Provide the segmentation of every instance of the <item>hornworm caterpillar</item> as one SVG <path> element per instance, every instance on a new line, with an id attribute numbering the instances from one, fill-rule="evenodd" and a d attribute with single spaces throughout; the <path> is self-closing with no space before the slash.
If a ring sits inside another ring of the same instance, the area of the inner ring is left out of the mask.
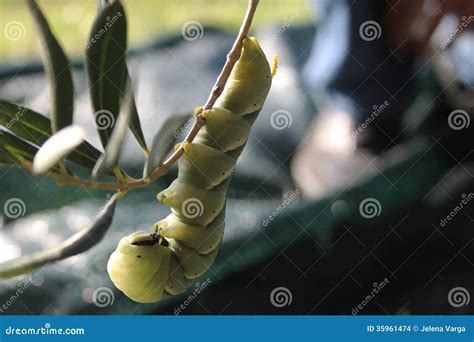
<path id="1" fill-rule="evenodd" d="M 183 143 L 184 154 L 178 161 L 178 176 L 169 187 L 157 195 L 158 200 L 171 208 L 172 213 L 168 217 L 154 224 L 155 233 L 137 232 L 122 238 L 117 248 L 110 257 L 107 268 L 110 276 L 115 285 L 130 298 L 138 302 L 147 303 L 159 301 L 167 294 L 174 295 L 184 292 L 194 281 L 208 270 L 213 263 L 223 236 L 224 228 L 226 191 L 237 160 L 248 138 L 251 127 L 262 107 L 270 88 L 273 74 L 265 56 L 256 39 L 248 37 L 243 41 L 241 56 L 235 65 L 223 91 L 213 108 L 202 112 L 205 123 L 192 143 Z"/>

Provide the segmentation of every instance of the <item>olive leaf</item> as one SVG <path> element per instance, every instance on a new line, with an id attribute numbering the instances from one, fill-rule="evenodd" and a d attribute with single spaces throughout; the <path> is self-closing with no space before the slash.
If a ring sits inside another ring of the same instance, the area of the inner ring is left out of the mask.
<path id="1" fill-rule="evenodd" d="M 0 125 L 2 125 L 23 139 L 31 142 L 32 144 L 39 145 L 43 144 L 51 135 L 51 124 L 49 119 L 42 115 L 28 108 L 15 104 L 0 99 Z"/>
<path id="2" fill-rule="evenodd" d="M 133 134 L 144 151 L 148 154 L 148 149 L 141 126 L 140 120 L 134 97 L 131 102 L 129 100 L 129 108 L 125 109 L 132 111 L 131 118 L 129 123 L 129 127 Z M 99 13 L 106 8 L 110 3 L 106 0 L 98 0 L 98 11 Z M 124 76 L 125 76 L 124 84 L 132 83 L 129 71 L 125 61 L 125 72 Z M 126 49 L 126 46 L 123 47 Z"/>
<path id="3" fill-rule="evenodd" d="M 133 134 L 144 151 L 148 153 L 148 150 L 141 126 L 140 120 L 135 100 L 133 93 L 131 95 L 131 100 L 126 102 L 128 102 L 128 107 L 124 110 L 130 111 L 131 116 L 130 118 L 129 127 Z M 132 82 L 127 68 L 125 84 L 132 84 Z"/>
<path id="4" fill-rule="evenodd" d="M 71 124 L 73 119 L 74 96 L 74 92 L 72 76 L 70 68 L 70 63 L 62 48 L 52 32 L 44 15 L 35 0 L 28 0 L 28 6 L 37 32 L 40 38 L 40 49 L 44 67 L 50 84 L 51 102 L 51 123 L 52 131 L 55 132 Z"/>
<path id="5" fill-rule="evenodd" d="M 104 152 L 99 158 L 92 171 L 93 178 L 98 178 L 111 171 L 114 166 L 117 165 L 120 154 L 130 120 L 133 112 L 125 110 L 120 113 L 110 138 Z M 126 95 L 124 98 L 124 107 L 129 109 L 129 102 L 133 100 L 133 96 L 130 83 L 127 83 Z"/>
<path id="6" fill-rule="evenodd" d="M 0 129 L 0 146 L 5 150 L 12 156 L 14 156 L 16 160 L 20 162 L 24 160 L 32 161 L 38 149 L 34 146 L 29 143 L 10 133 L 4 130 Z"/>
<path id="7" fill-rule="evenodd" d="M 62 129 L 56 133 L 44 143 L 36 154 L 33 161 L 33 172 L 40 174 L 45 173 L 56 165 L 67 156 L 84 141 L 85 133 L 81 127 L 72 125 Z"/>
<path id="8" fill-rule="evenodd" d="M 40 251 L 0 264 L 0 278 L 8 278 L 31 272 L 51 262 L 61 260 L 85 252 L 98 243 L 103 237 L 112 223 L 117 199 L 113 197 L 102 209 L 91 224 L 87 227 L 83 229 L 53 248 Z"/>
<path id="9" fill-rule="evenodd" d="M 2 125 L 22 139 L 29 142 L 33 145 L 42 146 L 51 136 L 51 127 L 50 120 L 44 116 L 28 108 L 0 99 L 0 125 Z M 72 152 L 67 159 L 82 166 L 92 169 L 101 154 L 102 153 L 89 143 L 85 141 Z"/>
<path id="10" fill-rule="evenodd" d="M 124 9 L 120 1 L 116 1 L 105 7 L 98 15 L 93 25 L 86 48 L 86 65 L 92 105 L 99 134 L 103 147 L 107 145 L 120 110 L 120 102 L 123 94 L 126 71 L 125 54 L 127 43 L 126 32 L 127 34 L 127 24 Z"/>
<path id="11" fill-rule="evenodd" d="M 177 139 L 180 134 L 180 130 L 189 119 L 191 115 L 182 114 L 178 114 L 167 119 L 163 124 L 161 128 L 154 138 L 151 150 L 145 163 L 143 177 L 146 178 L 161 164 L 168 153 L 173 147 Z"/>
<path id="12" fill-rule="evenodd" d="M 0 163 L 9 164 L 15 164 L 18 160 L 17 158 L 2 146 L 0 144 Z"/>

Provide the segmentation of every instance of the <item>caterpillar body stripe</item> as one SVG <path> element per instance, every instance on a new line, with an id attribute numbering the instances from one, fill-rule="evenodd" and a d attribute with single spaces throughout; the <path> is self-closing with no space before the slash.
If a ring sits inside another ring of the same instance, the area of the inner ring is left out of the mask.
<path id="1" fill-rule="evenodd" d="M 168 295 L 174 295 L 184 292 L 193 282 L 207 271 L 213 263 L 223 236 L 225 224 L 225 203 L 227 187 L 235 168 L 236 162 L 246 143 L 253 123 L 256 119 L 264 103 L 272 82 L 272 71 L 266 57 L 255 38 L 248 37 L 243 40 L 241 56 L 235 65 L 223 91 L 213 108 L 202 112 L 205 123 L 192 143 L 183 143 L 184 155 L 178 160 L 178 176 L 169 187 L 158 194 L 156 199 L 171 208 L 171 214 L 154 225 L 155 234 L 144 232 L 137 232 L 121 239 L 117 248 L 110 257 L 107 267 L 111 279 L 118 289 L 134 301 L 148 303 L 159 301 Z"/>

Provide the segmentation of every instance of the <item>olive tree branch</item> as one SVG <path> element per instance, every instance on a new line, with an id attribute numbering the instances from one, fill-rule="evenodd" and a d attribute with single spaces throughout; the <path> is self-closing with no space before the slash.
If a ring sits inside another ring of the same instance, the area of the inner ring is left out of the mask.
<path id="1" fill-rule="evenodd" d="M 194 122 L 183 142 L 191 143 L 194 139 L 201 128 L 206 123 L 202 116 L 202 111 L 213 107 L 216 101 L 222 93 L 233 68 L 240 57 L 243 41 L 247 36 L 255 13 L 260 0 L 249 0 L 247 10 L 238 34 L 231 49 L 227 55 L 226 61 L 203 108 L 196 114 Z M 52 172 L 47 174 L 61 184 L 81 185 L 91 188 L 112 190 L 127 191 L 142 187 L 154 181 L 158 178 L 166 174 L 174 163 L 185 153 L 182 145 L 174 151 L 172 155 L 168 158 L 146 178 L 139 179 L 124 183 L 108 183 L 82 179 L 76 177 L 65 173 L 56 173 Z M 27 169 L 31 169 L 31 163 L 25 161 L 23 167 Z"/>
<path id="2" fill-rule="evenodd" d="M 247 11 L 241 26 L 237 37 L 231 49 L 227 55 L 227 58 L 224 66 L 214 85 L 210 95 L 206 103 L 201 111 L 196 115 L 194 123 L 183 142 L 192 142 L 202 126 L 204 125 L 205 121 L 202 117 L 202 110 L 210 109 L 211 109 L 220 95 L 221 95 L 234 66 L 240 57 L 243 40 L 247 37 L 259 0 L 249 0 Z M 170 168 L 184 153 L 183 144 L 149 176 L 149 181 L 152 181 L 161 176 L 167 173 Z"/>

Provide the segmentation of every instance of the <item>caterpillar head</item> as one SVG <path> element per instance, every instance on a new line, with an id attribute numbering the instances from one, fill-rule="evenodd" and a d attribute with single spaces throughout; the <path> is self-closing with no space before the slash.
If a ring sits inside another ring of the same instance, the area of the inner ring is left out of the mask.
<path id="1" fill-rule="evenodd" d="M 216 102 L 215 106 L 224 108 L 235 114 L 242 115 L 253 113 L 261 109 L 270 88 L 272 77 L 272 71 L 264 53 L 255 37 L 246 37 L 242 43 L 242 47 L 241 56 L 234 67 L 222 94 Z"/>
<path id="2" fill-rule="evenodd" d="M 169 273 L 170 263 L 170 250 L 165 241 L 156 235 L 145 232 L 136 232 L 121 239 L 116 250 L 111 255 L 107 266 L 107 270 L 111 279 L 115 286 L 131 299 L 137 302 L 144 303 L 156 302 L 162 299 L 165 295 L 165 288 Z"/>

